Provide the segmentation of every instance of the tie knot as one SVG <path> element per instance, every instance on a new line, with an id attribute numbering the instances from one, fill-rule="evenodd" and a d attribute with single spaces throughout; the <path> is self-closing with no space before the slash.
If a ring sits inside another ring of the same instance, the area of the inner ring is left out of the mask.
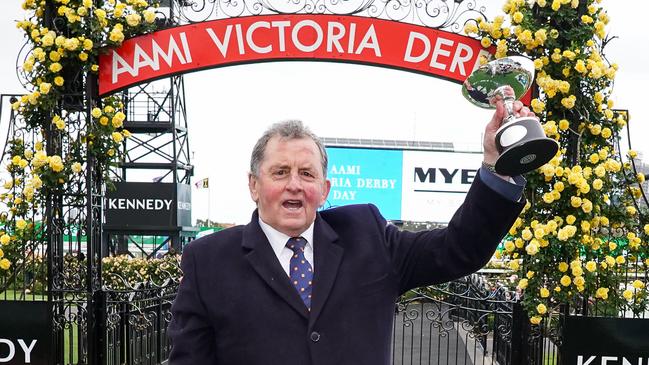
<path id="1" fill-rule="evenodd" d="M 307 243 L 305 239 L 301 237 L 291 237 L 287 242 L 286 247 L 287 247 L 296 253 L 299 251 L 303 251 L 306 244 Z"/>

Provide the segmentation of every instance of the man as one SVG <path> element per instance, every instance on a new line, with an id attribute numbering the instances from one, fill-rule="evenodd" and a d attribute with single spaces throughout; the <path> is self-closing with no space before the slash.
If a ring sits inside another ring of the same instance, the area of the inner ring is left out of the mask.
<path id="1" fill-rule="evenodd" d="M 481 167 L 464 203 L 454 215 L 447 228 L 416 233 L 401 231 L 387 223 L 374 205 L 354 205 L 316 212 L 326 199 L 330 189 L 330 181 L 326 180 L 327 160 L 326 152 L 320 141 L 299 122 L 285 122 L 273 126 L 258 141 L 252 153 L 249 181 L 250 194 L 257 206 L 250 223 L 215 233 L 190 243 L 184 250 L 182 262 L 184 277 L 172 309 L 173 317 L 169 329 L 172 346 L 169 364 L 242 365 L 380 365 L 389 363 L 390 342 L 395 302 L 399 295 L 412 288 L 448 281 L 474 272 L 486 263 L 522 208 L 522 183 L 514 184 L 509 177 L 498 176 Z M 495 133 L 505 115 L 502 103 L 498 101 L 496 113 L 486 128 L 484 162 L 492 165 L 498 156 L 494 142 Z M 516 115 L 532 115 L 518 101 L 514 108 Z"/>

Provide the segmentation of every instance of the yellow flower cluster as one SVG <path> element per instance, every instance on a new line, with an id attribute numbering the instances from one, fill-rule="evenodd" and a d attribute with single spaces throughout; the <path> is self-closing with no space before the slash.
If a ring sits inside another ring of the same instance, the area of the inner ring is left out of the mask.
<path id="1" fill-rule="evenodd" d="M 27 141 L 17 138 L 11 141 L 11 157 L 5 166 L 13 175 L 12 180 L 3 183 L 8 192 L 0 194 L 0 199 L 8 209 L 0 213 L 0 222 L 10 227 L 14 237 L 3 232 L 0 236 L 0 243 L 7 245 L 13 243 L 22 244 L 34 240 L 33 224 L 26 216 L 42 209 L 42 199 L 38 199 L 41 189 L 57 189 L 77 175 L 82 173 L 85 159 L 84 153 L 93 153 L 99 166 L 109 166 L 117 155 L 118 145 L 132 134 L 122 128 L 126 117 L 122 111 L 123 107 L 114 96 L 99 102 L 107 108 L 112 108 L 93 120 L 100 123 L 89 123 L 86 131 L 68 127 L 78 120 L 79 111 L 61 109 L 60 98 L 76 87 L 66 78 L 70 73 L 98 72 L 97 60 L 99 48 L 108 45 L 117 46 L 126 38 L 153 29 L 156 18 L 157 0 L 106 0 L 98 3 L 92 0 L 59 0 L 47 1 L 23 0 L 22 7 L 29 12 L 24 20 L 16 22 L 16 26 L 25 33 L 31 49 L 21 67 L 31 85 L 30 92 L 17 100 L 11 107 L 25 120 L 25 135 L 42 135 L 42 130 L 52 130 L 57 134 L 53 136 L 71 144 L 63 148 L 64 155 L 46 153 L 41 142 Z M 48 27 L 43 24 L 46 6 L 52 5 L 57 24 L 56 28 Z M 15 253 L 20 250 L 2 251 L 0 267 L 7 270 L 15 258 L 7 256 L 7 252 Z"/>

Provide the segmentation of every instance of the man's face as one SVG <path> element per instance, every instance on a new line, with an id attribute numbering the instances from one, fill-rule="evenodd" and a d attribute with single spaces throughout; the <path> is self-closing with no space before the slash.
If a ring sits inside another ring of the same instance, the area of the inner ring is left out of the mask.
<path id="1" fill-rule="evenodd" d="M 324 178 L 320 153 L 314 141 L 309 138 L 293 139 L 288 140 L 275 136 L 270 139 L 265 149 L 264 158 L 259 167 L 258 176 L 249 176 L 249 187 L 252 199 L 256 202 L 260 218 L 275 229 L 290 236 L 298 236 L 308 228 L 315 219 L 316 211 L 325 201 L 330 189 L 330 182 Z"/>

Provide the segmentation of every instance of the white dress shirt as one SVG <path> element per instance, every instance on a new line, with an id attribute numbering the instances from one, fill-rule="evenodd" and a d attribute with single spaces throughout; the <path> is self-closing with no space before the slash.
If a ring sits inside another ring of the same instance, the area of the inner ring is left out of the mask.
<path id="1" fill-rule="evenodd" d="M 259 223 L 282 267 L 288 276 L 290 276 L 289 272 L 290 260 L 293 255 L 293 251 L 286 246 L 286 244 L 291 237 L 283 233 L 278 231 L 264 222 L 259 217 Z M 311 265 L 313 271 L 314 273 L 313 241 L 314 222 L 300 236 L 307 241 L 304 251 L 304 255 L 306 259 Z"/>

